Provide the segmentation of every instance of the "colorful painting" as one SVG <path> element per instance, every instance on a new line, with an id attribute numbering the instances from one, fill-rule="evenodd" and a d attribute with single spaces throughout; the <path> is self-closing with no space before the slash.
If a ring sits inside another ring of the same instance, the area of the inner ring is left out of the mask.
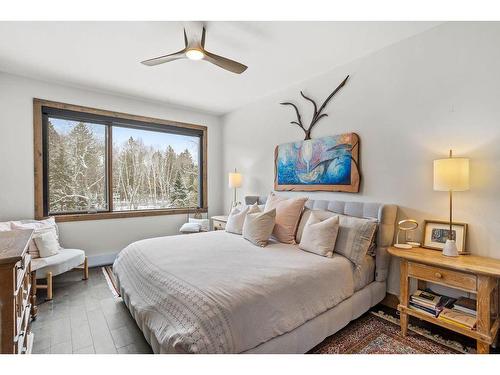
<path id="1" fill-rule="evenodd" d="M 354 133 L 343 134 L 283 144 L 276 147 L 275 156 L 275 190 L 314 191 L 312 190 L 359 192 L 360 173 L 358 164 L 359 146 L 359 137 Z"/>

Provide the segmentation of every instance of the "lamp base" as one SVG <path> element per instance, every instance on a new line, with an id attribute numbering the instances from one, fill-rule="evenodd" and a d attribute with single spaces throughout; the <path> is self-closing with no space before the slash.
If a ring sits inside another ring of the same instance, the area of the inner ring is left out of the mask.
<path id="1" fill-rule="evenodd" d="M 457 257 L 459 256 L 458 251 L 456 244 L 454 240 L 447 240 L 443 249 L 442 252 L 443 255 L 453 257 Z"/>
<path id="2" fill-rule="evenodd" d="M 397 248 L 404 249 L 410 249 L 413 247 L 409 244 L 401 244 L 397 243 L 397 244 L 392 245 Z"/>

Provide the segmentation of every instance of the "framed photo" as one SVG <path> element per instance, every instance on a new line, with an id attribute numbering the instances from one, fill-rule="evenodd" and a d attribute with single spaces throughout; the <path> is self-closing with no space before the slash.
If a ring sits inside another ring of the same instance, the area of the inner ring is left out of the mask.
<path id="1" fill-rule="evenodd" d="M 423 247 L 438 250 L 442 250 L 449 236 L 449 222 L 433 220 L 424 220 L 424 236 Z M 465 247 L 467 231 L 467 223 L 453 223 L 452 225 L 452 239 L 454 239 L 459 252 L 464 253 L 466 252 Z"/>

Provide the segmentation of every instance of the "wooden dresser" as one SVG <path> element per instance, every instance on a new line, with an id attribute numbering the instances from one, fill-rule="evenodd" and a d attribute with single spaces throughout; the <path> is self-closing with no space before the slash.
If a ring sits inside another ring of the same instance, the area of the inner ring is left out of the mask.
<path id="1" fill-rule="evenodd" d="M 1 354 L 26 354 L 31 352 L 34 337 L 31 331 L 31 319 L 37 311 L 34 305 L 35 298 L 31 290 L 31 258 L 27 251 L 33 232 L 32 230 L 13 230 L 11 231 L 0 232 L 0 350 Z"/>

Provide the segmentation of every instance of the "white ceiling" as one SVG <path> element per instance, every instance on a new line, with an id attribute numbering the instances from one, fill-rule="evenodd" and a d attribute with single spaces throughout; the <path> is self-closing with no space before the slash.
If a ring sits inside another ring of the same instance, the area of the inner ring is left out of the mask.
<path id="1" fill-rule="evenodd" d="M 187 24 L 180 22 L 0 22 L 0 71 L 36 78 L 189 107 L 217 114 L 226 113 L 268 94 L 329 70 L 435 26 L 439 22 L 205 22 L 207 30 L 206 50 L 248 64 L 248 70 L 240 75 L 230 73 L 204 61 L 180 60 L 154 67 L 148 67 L 138 63 L 142 60 L 178 51 L 184 47 L 182 28 Z"/>

